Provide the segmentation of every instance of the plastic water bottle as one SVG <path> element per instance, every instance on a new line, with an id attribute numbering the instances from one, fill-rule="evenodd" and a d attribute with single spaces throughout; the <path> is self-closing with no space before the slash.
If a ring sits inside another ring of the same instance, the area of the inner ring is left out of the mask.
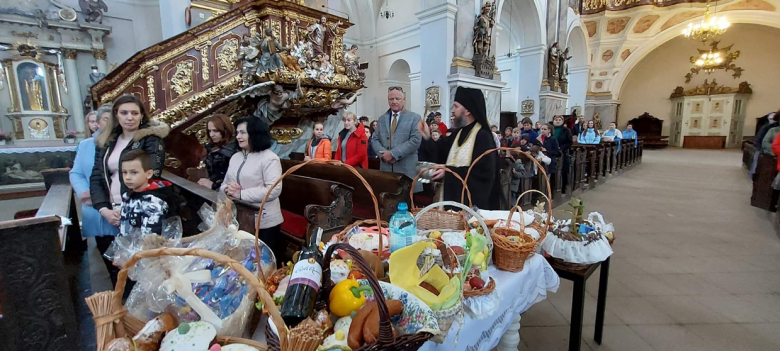
<path id="1" fill-rule="evenodd" d="M 390 249 L 391 253 L 410 245 L 414 243 L 414 239 L 417 234 L 417 226 L 413 215 L 408 210 L 408 206 L 404 201 L 398 204 L 398 210 L 391 218 L 389 222 L 390 238 Z"/>

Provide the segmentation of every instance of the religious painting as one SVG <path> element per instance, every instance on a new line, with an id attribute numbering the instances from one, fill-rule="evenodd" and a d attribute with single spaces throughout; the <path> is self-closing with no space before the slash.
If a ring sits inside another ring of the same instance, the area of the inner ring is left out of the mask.
<path id="1" fill-rule="evenodd" d="M 46 71 L 43 65 L 36 62 L 28 61 L 17 63 L 15 70 L 16 76 L 18 77 L 17 84 L 21 106 L 23 111 L 50 111 L 47 88 L 47 84 Z"/>
<path id="2" fill-rule="evenodd" d="M 50 139 L 49 132 L 49 124 L 46 120 L 39 118 L 34 118 L 29 121 L 28 126 L 28 131 L 31 139 L 36 140 L 46 140 Z"/>
<path id="3" fill-rule="evenodd" d="M 694 102 L 693 109 L 693 113 L 701 113 L 702 111 L 702 103 L 700 102 Z"/>
<path id="4" fill-rule="evenodd" d="M 717 129 L 721 128 L 721 117 L 711 117 L 710 119 L 710 123 L 709 128 L 712 129 Z"/>
<path id="5" fill-rule="evenodd" d="M 723 110 L 723 105 L 721 101 L 714 101 L 712 107 L 712 111 L 710 112 L 722 112 Z"/>
<path id="6" fill-rule="evenodd" d="M 700 129 L 701 127 L 701 117 L 692 117 L 690 120 L 690 128 L 693 129 Z"/>

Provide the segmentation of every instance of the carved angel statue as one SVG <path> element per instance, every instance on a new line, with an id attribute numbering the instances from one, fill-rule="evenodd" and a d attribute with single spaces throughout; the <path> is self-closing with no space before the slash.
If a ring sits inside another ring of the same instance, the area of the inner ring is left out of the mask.
<path id="1" fill-rule="evenodd" d="M 356 53 L 358 49 L 357 45 L 353 44 L 347 51 L 346 49 L 344 55 L 345 71 L 347 76 L 352 79 L 363 79 L 365 76 L 365 74 L 359 70 L 359 58 Z"/>
<path id="2" fill-rule="evenodd" d="M 257 74 L 261 76 L 268 72 L 275 72 L 280 68 L 284 67 L 284 63 L 282 61 L 280 53 L 283 52 L 288 51 L 288 48 L 281 46 L 277 40 L 273 35 L 273 31 L 270 27 L 265 29 L 265 36 L 260 43 L 258 48 L 261 53 L 261 55 L 257 69 Z"/>
<path id="3" fill-rule="evenodd" d="M 558 43 L 556 42 L 548 49 L 547 66 L 548 80 L 551 86 L 553 85 L 553 81 L 557 80 L 558 74 L 559 57 L 560 53 L 558 47 Z"/>
<path id="4" fill-rule="evenodd" d="M 265 82 L 256 84 L 227 97 L 225 101 L 230 101 L 239 98 L 260 98 L 253 116 L 260 118 L 270 126 L 276 121 L 283 117 L 283 112 L 293 104 L 291 103 L 304 95 L 299 80 L 295 91 L 285 90 L 283 86 L 279 85 L 272 81 Z"/>
<path id="5" fill-rule="evenodd" d="M 102 24 L 103 16 L 103 12 L 108 12 L 108 7 L 103 0 L 79 0 L 79 5 L 82 12 L 85 18 L 85 22 L 96 22 Z"/>
<path id="6" fill-rule="evenodd" d="M 345 108 L 352 104 L 356 101 L 357 97 L 362 95 L 364 89 L 359 89 L 356 93 L 352 93 L 352 92 L 341 95 L 341 97 L 337 98 L 335 102 L 331 105 L 333 109 L 337 109 Z"/>
<path id="7" fill-rule="evenodd" d="M 492 2 L 486 2 L 483 7 L 480 14 L 476 16 L 474 27 L 473 29 L 474 33 L 474 38 L 472 42 L 474 51 L 474 55 L 483 55 L 489 53 L 491 42 L 491 31 L 495 23 L 495 9 Z"/>
<path id="8" fill-rule="evenodd" d="M 331 38 L 336 36 L 336 28 L 343 23 L 339 21 L 328 25 L 326 16 L 322 16 L 319 22 L 316 22 L 310 25 L 308 29 L 307 39 L 312 45 L 315 55 L 326 55 L 324 48 L 329 44 Z"/>
<path id="9" fill-rule="evenodd" d="M 244 35 L 239 52 L 238 58 L 241 62 L 242 82 L 244 87 L 249 87 L 254 81 L 254 77 L 259 61 L 259 49 L 251 44 L 251 39 L 248 35 Z"/>
<path id="10" fill-rule="evenodd" d="M 573 57 L 569 53 L 569 48 L 566 48 L 560 55 L 559 60 L 558 73 L 558 77 L 561 81 L 566 80 L 569 73 L 568 70 L 568 61 Z"/>

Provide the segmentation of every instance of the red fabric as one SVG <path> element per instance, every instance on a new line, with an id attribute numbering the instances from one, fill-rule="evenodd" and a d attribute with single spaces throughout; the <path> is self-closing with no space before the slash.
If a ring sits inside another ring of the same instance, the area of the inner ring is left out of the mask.
<path id="1" fill-rule="evenodd" d="M 338 144 L 335 154 L 335 159 L 354 167 L 361 167 L 364 169 L 368 169 L 368 156 L 367 154 L 368 140 L 365 133 L 365 128 L 359 127 L 351 134 L 347 143 L 346 160 L 341 160 L 342 150 L 342 141 L 340 136 L 337 142 Z"/>
<path id="2" fill-rule="evenodd" d="M 367 206 L 363 207 L 353 206 L 353 210 L 352 213 L 354 217 L 366 219 L 376 219 L 375 208 L 374 210 L 373 205 L 371 206 Z"/>
<path id="3" fill-rule="evenodd" d="M 164 180 L 149 180 L 148 187 L 141 191 L 144 191 L 153 190 L 165 187 L 169 187 L 173 184 L 171 182 Z"/>
<path id="4" fill-rule="evenodd" d="M 778 156 L 777 170 L 780 171 L 780 138 L 775 138 L 775 139 L 772 144 L 772 150 L 775 155 Z M 760 149 L 760 145 L 756 146 Z"/>
<path id="5" fill-rule="evenodd" d="M 284 221 L 281 225 L 281 230 L 282 230 L 300 238 L 305 238 L 306 231 L 308 226 L 308 222 L 304 216 L 296 214 L 283 209 L 281 210 Z"/>
<path id="6" fill-rule="evenodd" d="M 442 136 L 445 136 L 448 129 L 445 123 L 441 122 L 440 121 L 438 125 L 439 129 L 439 130 Z"/>

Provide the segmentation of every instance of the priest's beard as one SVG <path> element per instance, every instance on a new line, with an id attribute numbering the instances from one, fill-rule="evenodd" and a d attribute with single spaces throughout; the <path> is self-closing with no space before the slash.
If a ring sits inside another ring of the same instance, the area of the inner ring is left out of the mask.
<path id="1" fill-rule="evenodd" d="M 465 115 L 457 116 L 458 115 L 453 115 L 452 122 L 452 128 L 457 129 L 464 127 L 470 124 Z"/>

